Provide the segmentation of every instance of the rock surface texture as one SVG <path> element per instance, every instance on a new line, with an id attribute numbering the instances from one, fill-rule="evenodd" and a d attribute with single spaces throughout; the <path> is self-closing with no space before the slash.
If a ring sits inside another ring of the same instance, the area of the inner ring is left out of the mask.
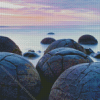
<path id="1" fill-rule="evenodd" d="M 100 98 L 100 62 L 96 62 L 89 64 L 90 63 L 86 63 L 73 66 L 63 72 L 56 81 L 53 85 L 49 96 L 49 100 L 99 100 Z"/>
<path id="2" fill-rule="evenodd" d="M 61 47 L 68 47 L 76 49 L 85 53 L 86 53 L 85 49 L 79 44 L 72 39 L 59 39 L 61 40 L 57 40 L 49 45 L 45 51 L 44 54 L 45 54 L 54 49 Z"/>
<path id="3" fill-rule="evenodd" d="M 3 52 L 1 53 L 0 54 L 0 100 L 35 100 L 35 97 L 37 97 L 40 91 L 41 87 L 41 83 L 39 75 L 37 71 L 31 63 L 23 57 L 19 55 L 12 53 Z"/>
<path id="4" fill-rule="evenodd" d="M 78 40 L 78 43 L 87 45 L 89 44 L 93 45 L 91 44 L 97 44 L 98 42 L 96 38 L 91 35 L 85 35 L 81 36 Z"/>
<path id="5" fill-rule="evenodd" d="M 22 53 L 18 46 L 9 38 L 8 37 L 0 36 L 0 52 L 8 52 L 15 53 L 21 55 L 22 55 Z"/>
<path id="6" fill-rule="evenodd" d="M 46 80 L 52 83 L 54 83 L 54 82 L 61 73 L 65 70 L 74 65 L 82 63 L 87 63 L 92 62 L 92 59 L 87 56 L 87 55 L 80 51 L 72 48 L 59 48 L 55 49 L 49 52 L 41 58 L 38 62 L 36 66 L 37 71 L 38 69 L 39 74 L 42 74 L 44 78 L 45 76 Z"/>
<path id="7" fill-rule="evenodd" d="M 53 84 L 62 72 L 72 66 L 78 64 L 82 63 L 86 63 L 89 62 L 87 63 L 93 62 L 87 55 L 80 51 L 72 48 L 67 48 L 61 47 L 63 48 L 59 48 L 52 50 L 43 56 L 39 61 L 36 66 L 36 68 L 40 75 L 43 88 L 45 88 L 46 94 L 47 92 L 49 93 L 51 88 Z"/>

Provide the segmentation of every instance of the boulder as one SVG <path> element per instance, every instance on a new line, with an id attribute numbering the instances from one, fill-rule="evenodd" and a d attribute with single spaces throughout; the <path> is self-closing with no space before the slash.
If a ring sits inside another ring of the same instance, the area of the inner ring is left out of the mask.
<path id="1" fill-rule="evenodd" d="M 59 48 L 52 50 L 43 56 L 38 62 L 36 66 L 36 68 L 40 75 L 43 88 L 43 91 L 41 95 L 44 97 L 48 96 L 51 88 L 53 84 L 62 72 L 72 66 L 75 65 L 82 63 L 88 63 L 93 62 L 92 59 L 90 59 L 87 55 L 80 51 L 72 48 L 69 48 L 65 47 L 67 48 L 61 47 L 63 48 Z M 44 93 L 46 94 L 43 94 Z"/>
<path id="2" fill-rule="evenodd" d="M 54 35 L 56 33 L 50 32 L 49 31 L 48 35 Z"/>
<path id="3" fill-rule="evenodd" d="M 97 53 L 93 53 L 92 56 L 92 57 L 100 59 L 100 52 L 98 51 Z"/>
<path id="4" fill-rule="evenodd" d="M 90 48 L 88 49 L 84 49 L 86 50 L 86 54 L 89 55 L 95 52 Z"/>
<path id="5" fill-rule="evenodd" d="M 35 100 L 35 99 L 38 95 L 40 91 L 41 87 L 41 82 L 40 77 L 37 71 L 33 65 L 27 60 L 23 57 L 19 55 L 13 53 L 3 52 L 1 53 L 0 54 L 0 99 L 3 100 Z"/>
<path id="6" fill-rule="evenodd" d="M 15 53 L 21 55 L 22 55 L 22 53 L 18 46 L 9 38 L 4 36 L 0 36 L 0 52 L 8 52 Z"/>
<path id="7" fill-rule="evenodd" d="M 97 44 L 98 42 L 96 38 L 91 35 L 87 35 L 89 34 L 81 36 L 78 40 L 78 43 L 88 45 L 88 44 L 92 45 L 93 44 Z"/>
<path id="8" fill-rule="evenodd" d="M 54 38 L 46 37 L 48 38 L 44 38 L 41 42 L 43 44 L 50 44 L 56 40 Z"/>
<path id="9" fill-rule="evenodd" d="M 28 50 L 28 52 L 36 52 L 33 50 Z"/>
<path id="10" fill-rule="evenodd" d="M 39 57 L 39 55 L 37 53 L 33 52 L 27 52 L 23 54 L 24 57 L 33 58 Z"/>
<path id="11" fill-rule="evenodd" d="M 45 54 L 54 49 L 62 47 L 68 47 L 76 49 L 85 53 L 86 53 L 85 49 L 79 44 L 72 39 L 60 39 L 58 40 L 57 40 L 50 44 L 47 48 L 44 53 Z"/>
<path id="12" fill-rule="evenodd" d="M 92 63 L 86 63 L 80 64 L 73 66 L 66 70 L 61 74 L 53 85 L 50 93 L 49 98 L 48 100 L 99 100 L 100 98 L 100 87 L 99 89 L 100 85 L 100 62 L 96 62 Z"/>
<path id="13" fill-rule="evenodd" d="M 40 52 L 42 51 L 38 50 L 39 53 L 42 53 Z"/>

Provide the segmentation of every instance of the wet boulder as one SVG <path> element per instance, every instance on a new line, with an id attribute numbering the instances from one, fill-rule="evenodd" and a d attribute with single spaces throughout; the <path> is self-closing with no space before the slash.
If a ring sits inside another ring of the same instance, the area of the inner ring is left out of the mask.
<path id="1" fill-rule="evenodd" d="M 73 66 L 66 70 L 61 74 L 53 85 L 50 93 L 49 98 L 48 100 L 99 100 L 100 98 L 100 87 L 99 89 L 100 85 L 100 62 L 96 62 L 92 63 L 86 63 L 80 64 Z"/>
<path id="2" fill-rule="evenodd" d="M 3 52 L 1 53 L 0 54 L 0 99 L 3 100 L 35 100 L 35 99 L 38 95 L 40 91 L 41 87 L 41 84 L 40 77 L 37 71 L 33 65 L 27 60 L 23 57 L 19 55 L 13 53 Z"/>
<path id="3" fill-rule="evenodd" d="M 39 50 L 36 52 L 40 53 L 43 51 Z"/>
<path id="4" fill-rule="evenodd" d="M 36 52 L 33 50 L 28 50 L 28 52 Z"/>
<path id="5" fill-rule="evenodd" d="M 88 49 L 84 49 L 86 50 L 86 54 L 89 55 L 95 52 L 90 48 Z"/>
<path id="6" fill-rule="evenodd" d="M 100 52 L 98 51 L 97 53 L 93 53 L 92 56 L 92 57 L 100 59 Z"/>
<path id="7" fill-rule="evenodd" d="M 37 71 L 38 69 L 39 74 L 42 74 L 49 82 L 54 83 L 55 79 L 65 70 L 70 67 L 77 64 L 82 63 L 93 62 L 92 59 L 82 52 L 78 50 L 71 48 L 67 48 L 61 47 L 63 48 L 59 48 L 52 50 L 43 56 L 38 62 L 36 66 Z M 48 75 L 47 73 L 48 71 Z"/>
<path id="8" fill-rule="evenodd" d="M 33 52 L 27 52 L 23 54 L 24 57 L 33 58 L 39 57 L 39 55 L 37 53 Z"/>
<path id="9" fill-rule="evenodd" d="M 79 44 L 72 39 L 60 39 L 58 40 L 57 40 L 49 45 L 45 51 L 44 54 L 45 54 L 54 49 L 62 47 L 68 47 L 76 49 L 85 53 L 86 53 L 85 49 Z"/>
<path id="10" fill-rule="evenodd" d="M 50 44 L 55 41 L 57 41 L 53 38 L 47 37 L 48 38 L 44 38 L 41 42 L 43 44 Z"/>
<path id="11" fill-rule="evenodd" d="M 45 91 L 44 93 L 46 93 L 44 97 L 47 96 L 48 96 L 48 95 L 53 84 L 62 72 L 72 66 L 75 65 L 82 63 L 88 63 L 93 62 L 92 59 L 90 59 L 87 55 L 80 51 L 72 48 L 69 48 L 65 47 L 67 48 L 61 47 L 63 48 L 59 48 L 52 50 L 43 56 L 38 62 L 36 66 L 36 68 L 40 75 L 43 88 L 43 91 Z M 43 92 L 42 93 L 43 96 Z"/>
<path id="12" fill-rule="evenodd" d="M 92 45 L 93 44 L 97 44 L 98 42 L 96 38 L 91 35 L 87 35 L 89 34 L 81 36 L 78 40 L 78 43 L 88 45 L 88 44 Z"/>
<path id="13" fill-rule="evenodd" d="M 9 38 L 4 36 L 0 36 L 0 52 L 8 52 L 15 53 L 21 55 L 22 55 L 22 53 L 18 46 Z"/>
<path id="14" fill-rule="evenodd" d="M 56 33 L 50 32 L 49 31 L 48 35 L 54 35 Z"/>

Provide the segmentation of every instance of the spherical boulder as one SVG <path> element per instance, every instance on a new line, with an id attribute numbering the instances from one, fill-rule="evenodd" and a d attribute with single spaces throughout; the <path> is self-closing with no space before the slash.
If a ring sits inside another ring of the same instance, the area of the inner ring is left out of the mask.
<path id="1" fill-rule="evenodd" d="M 72 66 L 75 65 L 82 63 L 93 62 L 92 59 L 90 59 L 87 55 L 80 51 L 72 48 L 69 48 L 65 47 L 67 48 L 61 47 L 63 48 L 59 48 L 52 50 L 43 56 L 39 61 L 36 66 L 36 68 L 40 75 L 43 88 L 44 88 L 44 91 L 49 94 L 51 88 L 53 84 L 62 72 Z"/>
<path id="2" fill-rule="evenodd" d="M 78 40 L 78 43 L 87 45 L 90 44 L 97 44 L 98 42 L 96 38 L 91 35 L 87 35 L 89 34 L 81 36 Z"/>
<path id="3" fill-rule="evenodd" d="M 37 71 L 31 63 L 23 57 L 19 55 L 13 53 L 3 52 L 1 53 L 0 54 L 0 99 L 3 100 L 35 100 L 35 97 L 37 97 L 39 93 L 41 88 L 41 84 L 40 77 Z"/>
<path id="4" fill-rule="evenodd" d="M 21 55 L 22 55 L 22 53 L 18 46 L 9 38 L 4 36 L 0 36 L 0 52 L 8 52 L 15 53 Z"/>
<path id="5" fill-rule="evenodd" d="M 61 47 L 63 48 L 59 48 L 52 50 L 43 56 L 38 62 L 36 66 L 37 71 L 38 69 L 39 74 L 43 75 L 43 77 L 47 78 L 45 79 L 52 83 L 54 83 L 54 82 L 61 73 L 68 68 L 74 65 L 81 63 L 93 62 L 92 59 L 87 56 L 87 55 L 80 51 L 72 48 L 67 48 Z"/>
<path id="6" fill-rule="evenodd" d="M 43 44 L 50 44 L 56 40 L 54 38 L 46 37 L 48 38 L 44 38 L 41 42 Z"/>
<path id="7" fill-rule="evenodd" d="M 49 96 L 49 100 L 99 100 L 100 98 L 100 62 L 96 62 L 92 63 L 86 63 L 80 64 L 73 66 L 66 70 L 61 74 L 53 85 Z"/>
<path id="8" fill-rule="evenodd" d="M 85 53 L 86 53 L 85 49 L 79 44 L 72 39 L 60 39 L 58 40 L 57 40 L 49 45 L 45 51 L 44 54 L 45 54 L 54 49 L 61 47 L 68 47 L 76 49 Z"/>

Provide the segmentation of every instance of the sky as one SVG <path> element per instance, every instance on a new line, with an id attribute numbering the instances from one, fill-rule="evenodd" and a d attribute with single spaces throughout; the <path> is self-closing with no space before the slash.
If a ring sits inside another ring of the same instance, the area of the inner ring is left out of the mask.
<path id="1" fill-rule="evenodd" d="M 0 0 L 0 26 L 53 26 L 60 25 L 58 26 L 67 25 L 100 25 L 100 0 Z"/>

